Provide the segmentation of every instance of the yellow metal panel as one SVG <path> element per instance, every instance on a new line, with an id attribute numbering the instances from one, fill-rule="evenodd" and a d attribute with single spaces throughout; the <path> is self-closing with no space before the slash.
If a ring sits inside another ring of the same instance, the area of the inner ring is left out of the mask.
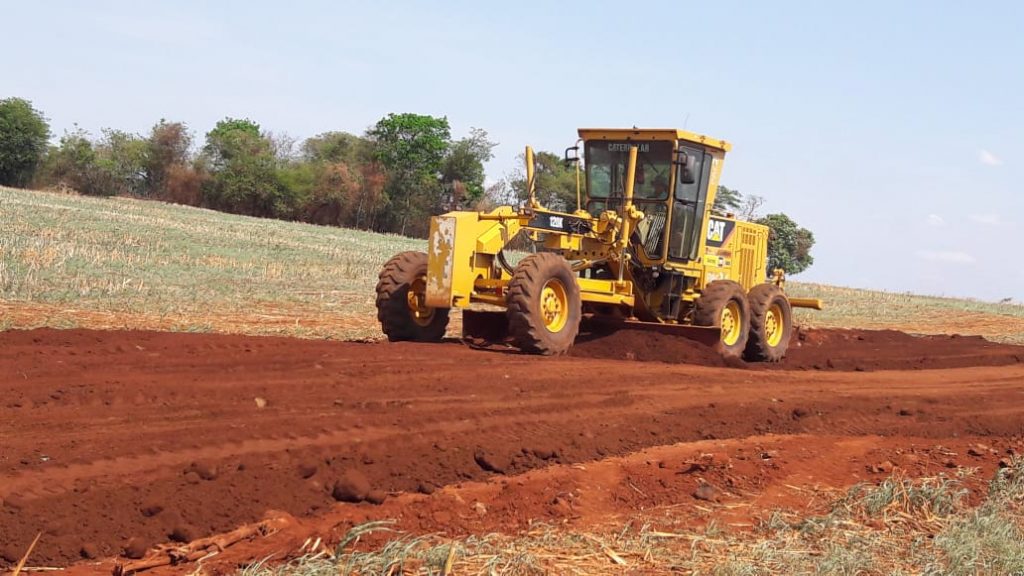
<path id="1" fill-rule="evenodd" d="M 612 294 L 616 293 L 623 294 L 632 294 L 632 282 L 625 280 L 621 282 L 617 280 L 596 279 L 590 278 L 577 278 L 577 282 L 580 287 L 581 291 Z"/>
<path id="2" fill-rule="evenodd" d="M 506 229 L 496 222 L 479 235 L 476 242 L 476 251 L 488 254 L 495 254 L 502 249 L 507 241 L 504 237 L 503 231 Z"/>
<path id="3" fill-rule="evenodd" d="M 576 278 L 581 292 L 581 299 L 586 302 L 610 304 L 618 304 L 630 306 L 634 304 L 632 283 L 627 281 L 581 278 Z"/>
<path id="4" fill-rule="evenodd" d="M 426 302 L 428 306 L 442 308 L 468 306 L 474 282 L 480 276 L 486 277 L 490 276 L 489 259 L 477 258 L 477 239 L 494 227 L 501 227 L 497 221 L 481 221 L 479 212 L 448 212 L 432 219 L 430 236 L 428 242 L 428 264 Z"/>
<path id="5" fill-rule="evenodd" d="M 457 225 L 456 218 L 448 215 L 431 218 L 430 233 L 428 243 L 428 266 L 425 302 L 429 307 L 446 308 L 451 307 L 453 286 L 455 235 Z"/>
<path id="6" fill-rule="evenodd" d="M 547 249 L 578 252 L 581 247 L 581 237 L 566 234 L 554 233 L 549 233 L 545 238 L 544 244 Z"/>
<path id="7" fill-rule="evenodd" d="M 726 151 L 731 150 L 731 145 L 727 141 L 688 131 L 675 129 L 619 129 L 597 128 L 581 128 L 578 132 L 580 137 L 584 140 L 598 139 L 617 140 L 682 140 Z"/>
<path id="8" fill-rule="evenodd" d="M 585 292 L 581 292 L 581 300 L 585 302 L 604 304 L 622 305 L 632 307 L 635 302 L 633 296 L 629 296 L 618 294 L 606 294 Z"/>

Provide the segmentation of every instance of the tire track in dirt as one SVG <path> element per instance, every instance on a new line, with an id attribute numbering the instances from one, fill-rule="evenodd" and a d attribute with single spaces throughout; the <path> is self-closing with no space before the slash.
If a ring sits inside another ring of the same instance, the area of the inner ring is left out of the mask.
<path id="1" fill-rule="evenodd" d="M 0 333 L 0 500 L 0 531 L 7 546 L 0 553 L 7 561 L 41 530 L 45 535 L 34 557 L 38 562 L 65 564 L 87 555 L 116 556 L 131 538 L 150 543 L 227 531 L 276 508 L 299 517 L 318 516 L 336 508 L 331 488 L 353 470 L 364 476 L 374 490 L 391 494 L 427 492 L 446 486 L 557 465 L 585 463 L 661 445 L 772 434 L 878 435 L 947 438 L 958 435 L 1011 438 L 1023 434 L 1024 365 L 1012 365 L 933 370 L 858 372 L 739 370 L 664 363 L 574 358 L 545 358 L 475 351 L 456 344 L 369 344 L 186 334 L 38 330 Z M 971 355 L 1005 364 L 1019 349 L 994 350 L 964 338 Z"/>

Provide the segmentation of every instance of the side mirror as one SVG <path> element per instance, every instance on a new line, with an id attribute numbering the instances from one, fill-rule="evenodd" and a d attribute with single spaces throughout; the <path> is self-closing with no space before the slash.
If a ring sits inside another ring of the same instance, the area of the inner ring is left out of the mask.
<path id="1" fill-rule="evenodd" d="M 579 162 L 578 152 L 580 147 L 578 146 L 569 147 L 565 149 L 563 162 L 565 167 L 568 168 L 574 164 Z"/>
<path id="2" fill-rule="evenodd" d="M 696 173 L 696 157 L 688 154 L 683 150 L 679 150 L 676 154 L 675 164 L 677 165 L 679 172 L 679 181 L 683 184 L 693 184 L 697 182 Z"/>

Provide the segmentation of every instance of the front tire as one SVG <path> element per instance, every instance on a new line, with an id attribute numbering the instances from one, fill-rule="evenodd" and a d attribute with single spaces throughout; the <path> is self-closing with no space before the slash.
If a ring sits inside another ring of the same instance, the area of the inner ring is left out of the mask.
<path id="1" fill-rule="evenodd" d="M 693 320 L 695 325 L 721 328 L 721 335 L 717 348 L 724 358 L 740 358 L 746 348 L 750 332 L 750 308 L 744 291 L 738 283 L 730 280 L 717 280 L 708 284 L 700 297 L 696 300 Z"/>
<path id="2" fill-rule="evenodd" d="M 781 288 L 770 282 L 753 287 L 748 295 L 751 312 L 751 327 L 749 339 L 745 352 L 745 360 L 752 361 L 779 362 L 785 356 L 792 334 L 792 311 L 790 303 Z"/>
<path id="3" fill-rule="evenodd" d="M 387 261 L 379 275 L 379 280 L 376 287 L 376 305 L 381 326 L 389 341 L 407 341 L 438 342 L 444 337 L 449 318 L 449 308 L 430 308 L 424 304 L 428 258 L 426 252 L 406 251 L 398 254 Z"/>
<path id="4" fill-rule="evenodd" d="M 568 263 L 559 255 L 552 253 L 538 253 L 526 257 L 517 265 L 508 286 L 507 307 L 509 334 L 518 347 L 525 352 L 546 355 L 564 355 L 572 346 L 578 333 L 581 316 L 581 297 L 576 277 Z"/>

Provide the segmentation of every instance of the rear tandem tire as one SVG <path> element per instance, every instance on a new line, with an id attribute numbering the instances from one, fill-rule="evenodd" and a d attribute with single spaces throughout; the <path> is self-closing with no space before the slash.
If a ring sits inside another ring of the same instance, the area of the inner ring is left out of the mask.
<path id="1" fill-rule="evenodd" d="M 517 265 L 508 286 L 507 301 L 508 331 L 515 344 L 524 352 L 546 355 L 564 355 L 572 346 L 578 333 L 582 314 L 580 293 L 575 274 L 562 256 L 552 253 L 537 253 L 526 257 Z"/>
<path id="2" fill-rule="evenodd" d="M 747 361 L 780 362 L 786 354 L 792 334 L 792 311 L 790 303 L 781 288 L 770 282 L 753 287 L 748 295 L 751 312 L 751 330 L 744 356 Z"/>
<path id="3" fill-rule="evenodd" d="M 698 326 L 716 327 L 723 330 L 716 349 L 726 358 L 740 358 L 746 348 L 750 331 L 750 308 L 744 291 L 738 283 L 730 280 L 716 280 L 707 285 L 700 297 L 696 299 L 693 319 L 693 323 Z"/>
<path id="4" fill-rule="evenodd" d="M 383 331 L 390 341 L 407 341 L 438 342 L 444 337 L 449 318 L 449 308 L 431 308 L 424 305 L 422 300 L 426 285 L 428 258 L 426 252 L 406 251 L 393 256 L 382 268 L 376 288 L 376 305 L 378 312 L 377 316 Z"/>

